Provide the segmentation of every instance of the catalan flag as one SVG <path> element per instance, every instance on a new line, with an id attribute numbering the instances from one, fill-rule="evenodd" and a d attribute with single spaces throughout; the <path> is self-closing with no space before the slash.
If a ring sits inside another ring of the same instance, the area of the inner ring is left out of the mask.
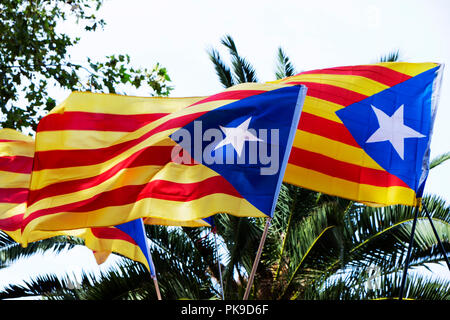
<path id="1" fill-rule="evenodd" d="M 436 63 L 400 63 L 381 63 L 370 65 L 339 67 L 309 71 L 274 82 L 286 84 L 304 84 L 308 90 L 285 175 L 284 181 L 302 187 L 368 204 L 379 205 L 401 204 L 414 206 L 422 195 L 428 171 L 429 147 L 438 98 L 442 66 Z"/>
<path id="2" fill-rule="evenodd" d="M 23 238 L 29 242 L 35 232 L 113 226 L 140 218 L 146 218 L 185 222 L 199 220 L 217 213 L 227 213 L 239 216 L 267 217 L 272 215 L 306 91 L 304 86 L 276 84 L 243 84 L 206 98 L 145 98 L 74 92 L 59 106 L 41 120 L 37 128 L 36 147 L 27 211 L 23 221 Z M 188 107 L 180 108 L 180 102 Z"/>

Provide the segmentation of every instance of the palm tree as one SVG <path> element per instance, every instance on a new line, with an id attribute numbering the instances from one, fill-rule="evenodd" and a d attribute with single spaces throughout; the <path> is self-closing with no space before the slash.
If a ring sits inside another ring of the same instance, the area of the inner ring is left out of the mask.
<path id="1" fill-rule="evenodd" d="M 357 286 L 359 291 L 355 289 L 356 284 L 367 282 L 369 275 L 366 271 L 372 265 L 382 267 L 385 287 L 392 290 L 377 293 L 379 297 L 398 296 L 398 274 L 401 268 L 413 216 L 411 207 L 399 206 L 373 209 L 350 201 L 327 196 L 292 186 L 284 185 L 280 197 L 274 220 L 262 255 L 253 292 L 254 298 L 302 298 L 323 297 L 323 292 L 330 294 L 332 288 L 342 293 L 341 285 L 346 284 L 353 289 L 344 297 L 371 297 L 363 291 L 362 286 Z M 437 251 L 437 242 L 427 221 L 421 215 L 416 232 L 417 242 L 422 244 L 421 251 L 414 251 L 412 265 L 423 265 L 427 262 L 435 262 L 443 258 Z M 233 62 L 229 68 L 220 57 L 217 50 L 210 50 L 209 55 L 223 86 L 228 87 L 237 83 L 241 67 Z M 448 207 L 445 203 L 434 198 L 426 198 L 434 205 L 433 218 L 440 229 L 440 236 L 449 248 Z M 285 52 L 279 47 L 277 59 L 276 79 L 280 79 L 294 75 L 296 71 Z M 428 284 L 432 287 L 442 288 L 444 293 L 449 291 L 450 281 L 436 281 L 415 276 L 416 282 L 409 281 L 410 293 L 419 291 L 412 290 L 411 286 Z M 231 36 L 227 35 L 221 41 L 229 50 L 233 61 L 246 61 L 245 67 L 254 74 L 254 69 L 244 58 L 238 58 L 236 46 Z M 381 62 L 398 61 L 399 51 L 394 51 L 380 58 Z M 438 157 L 432 161 L 431 168 L 445 161 L 450 157 L 448 153 Z M 246 219 L 262 229 L 262 222 Z M 241 266 L 248 272 L 251 266 L 247 263 Z M 250 255 L 246 251 L 245 258 Z M 311 288 L 322 288 L 317 290 Z"/>
<path id="2" fill-rule="evenodd" d="M 251 292 L 250 299 L 394 299 L 398 297 L 401 278 L 415 208 L 399 205 L 380 208 L 372 208 L 347 200 L 315 192 L 287 184 L 283 184 Z M 265 222 L 262 218 L 239 218 L 223 214 L 215 217 L 216 229 L 221 249 L 216 250 L 212 230 L 205 228 L 189 228 L 153 226 L 146 226 L 147 234 L 152 243 L 152 253 L 158 276 L 161 291 L 164 299 L 220 299 L 218 257 L 223 275 L 225 299 L 241 299 L 244 292 Z M 29 295 L 43 295 L 50 299 L 155 299 L 154 287 L 146 270 L 137 263 L 125 259 L 99 277 L 89 274 L 82 275 L 81 288 L 67 289 L 68 277 L 59 279 L 52 275 L 30 280 L 24 285 L 12 285 L 0 292 L 0 298 Z M 450 280 L 427 276 L 422 272 L 413 272 L 431 263 L 439 263 L 443 258 L 428 220 L 421 211 L 417 224 L 415 236 L 416 240 L 410 263 L 411 271 L 407 279 L 405 297 L 413 299 L 449 299 Z M 209 50 L 209 55 L 224 88 L 238 83 L 257 81 L 256 72 L 250 63 L 239 55 L 234 41 L 230 35 L 222 38 L 222 43 L 229 51 L 231 58 L 231 67 L 224 63 L 216 49 Z M 446 250 L 450 252 L 450 206 L 438 196 L 426 196 L 424 200 Z M 276 78 L 282 78 L 296 74 L 295 69 L 284 51 L 279 47 L 277 58 Z M 441 164 L 450 157 L 448 154 L 433 159 L 431 167 Z M 6 249 L 4 254 L 13 260 L 15 254 Z M 376 277 L 372 276 L 371 270 L 376 270 Z"/>

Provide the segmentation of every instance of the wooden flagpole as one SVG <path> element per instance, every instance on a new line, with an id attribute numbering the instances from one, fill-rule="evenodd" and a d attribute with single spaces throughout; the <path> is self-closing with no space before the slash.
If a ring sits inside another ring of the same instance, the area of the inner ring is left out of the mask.
<path id="1" fill-rule="evenodd" d="M 417 222 L 420 209 L 420 205 L 416 205 L 416 211 L 412 226 L 409 244 L 405 263 L 400 290 L 399 295 L 399 300 L 403 300 L 403 295 L 406 282 L 407 273 L 409 266 L 410 259 L 414 242 L 414 236 Z"/>
<path id="2" fill-rule="evenodd" d="M 270 223 L 272 219 L 270 216 L 269 218 L 267 218 L 266 224 L 262 235 L 258 249 L 253 265 L 252 269 L 247 285 L 246 290 L 244 294 L 243 300 L 247 300 L 252 286 L 257 267 L 258 266 L 262 251 L 268 232 L 268 229 L 270 225 Z"/>
<path id="3" fill-rule="evenodd" d="M 158 300 L 162 300 L 158 282 L 156 274 L 156 270 L 154 265 L 150 251 L 147 244 L 148 255 L 150 259 L 149 263 L 150 271 L 149 269 L 150 276 L 154 283 L 156 293 L 157 297 Z M 151 271 L 152 269 L 154 273 L 154 276 Z"/>
<path id="4" fill-rule="evenodd" d="M 157 295 L 158 300 L 162 300 L 160 291 L 157 278 L 156 275 L 155 276 L 151 276 L 151 277 L 153 280 L 155 286 L 155 290 Z"/>

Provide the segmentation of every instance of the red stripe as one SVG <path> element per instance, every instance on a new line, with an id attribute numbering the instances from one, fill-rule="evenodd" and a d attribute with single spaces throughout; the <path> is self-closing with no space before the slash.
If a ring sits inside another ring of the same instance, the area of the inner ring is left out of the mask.
<path id="1" fill-rule="evenodd" d="M 207 112 L 197 112 L 199 113 L 188 114 L 168 121 L 153 129 L 136 139 L 117 144 L 109 147 L 94 149 L 80 150 L 82 149 L 68 150 L 58 150 L 40 151 L 35 153 L 35 161 L 33 170 L 37 171 L 45 169 L 52 169 L 69 167 L 86 166 L 92 165 L 104 162 L 117 156 L 155 134 L 162 131 L 184 126 Z M 161 159 L 157 153 L 153 153 L 151 158 L 154 160 L 154 164 L 163 164 L 167 157 L 165 156 Z"/>
<path id="2" fill-rule="evenodd" d="M 91 231 L 94 236 L 102 240 L 104 239 L 113 240 L 121 240 L 126 241 L 133 244 L 134 245 L 138 245 L 135 241 L 130 235 L 126 233 L 121 230 L 114 227 L 94 227 L 96 228 L 91 228 Z"/>
<path id="3" fill-rule="evenodd" d="M 121 170 L 125 168 L 131 168 L 149 165 L 164 165 L 171 162 L 171 154 L 173 146 L 152 146 L 139 151 L 130 156 L 108 170 L 96 176 L 87 178 L 60 182 L 52 184 L 37 190 L 31 190 L 28 199 L 28 206 L 44 198 L 50 197 L 63 194 L 66 194 L 93 187 L 111 178 Z"/>
<path id="4" fill-rule="evenodd" d="M 28 188 L 0 188 L 0 203 L 17 203 L 17 204 L 26 202 L 27 200 L 28 192 Z"/>
<path id="5" fill-rule="evenodd" d="M 322 136 L 329 139 L 337 141 L 356 147 L 360 148 L 360 147 L 346 127 L 341 123 L 329 120 L 306 112 L 302 112 L 299 123 L 298 129 L 304 131 L 314 134 Z"/>
<path id="6" fill-rule="evenodd" d="M 162 180 L 155 180 L 143 185 L 131 185 L 97 194 L 88 199 L 60 206 L 47 208 L 36 211 L 31 214 L 24 220 L 23 227 L 36 218 L 61 212 L 83 212 L 90 211 L 112 206 L 120 206 L 130 204 L 146 198 L 152 198 L 173 201 L 184 201 L 186 202 L 201 198 L 210 194 L 221 193 L 241 198 L 243 198 L 230 183 L 221 176 L 214 176 L 199 182 L 193 183 L 178 183 Z M 123 222 L 111 220 L 111 224 L 119 224 Z"/>
<path id="7" fill-rule="evenodd" d="M 303 72 L 297 75 L 312 74 L 324 74 L 347 75 L 352 75 L 361 76 L 378 82 L 391 87 L 395 85 L 405 81 L 411 78 L 411 76 L 404 74 L 383 66 L 371 65 L 363 65 L 361 66 L 351 66 L 331 68 Z"/>
<path id="8" fill-rule="evenodd" d="M 32 157 L 22 156 L 1 156 L 0 159 L 0 169 L 1 171 L 5 171 L 19 173 L 31 173 L 31 171 L 33 163 L 33 159 Z"/>
<path id="9" fill-rule="evenodd" d="M 20 229 L 23 219 L 24 214 L 22 213 L 23 214 L 18 214 L 8 218 L 0 219 L 0 230 L 7 231 L 15 231 Z"/>
<path id="10" fill-rule="evenodd" d="M 143 114 L 124 115 L 99 113 L 79 112 L 65 112 L 61 114 L 56 113 L 47 115 L 46 117 L 42 118 L 38 125 L 38 132 L 60 130 L 84 130 L 107 131 L 130 132 L 134 131 L 145 125 L 161 118 L 167 115 L 167 113 Z"/>
<path id="11" fill-rule="evenodd" d="M 238 100 L 257 95 L 267 92 L 268 91 L 260 90 L 232 90 L 230 91 L 226 91 L 210 96 L 191 105 L 190 106 L 190 107 L 196 105 L 208 102 L 222 100 Z"/>
<path id="12" fill-rule="evenodd" d="M 286 84 L 304 84 L 307 88 L 307 96 L 313 97 L 324 100 L 341 105 L 345 107 L 369 97 L 354 91 L 332 85 L 313 82 L 303 81 L 291 81 Z"/>
<path id="13" fill-rule="evenodd" d="M 382 187 L 399 186 L 408 187 L 402 180 L 386 171 L 363 167 L 349 163 L 341 161 L 316 153 L 293 147 L 290 154 L 289 163 L 298 166 L 325 174 L 334 177 L 358 183 Z"/>

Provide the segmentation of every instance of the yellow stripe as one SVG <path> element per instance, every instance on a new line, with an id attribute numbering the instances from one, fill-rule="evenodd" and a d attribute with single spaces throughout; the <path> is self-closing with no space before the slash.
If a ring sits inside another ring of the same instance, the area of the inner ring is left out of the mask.
<path id="1" fill-rule="evenodd" d="M 0 219 L 10 218 L 19 214 L 24 214 L 26 209 L 26 203 L 15 204 L 5 203 L 0 203 Z"/>
<path id="2" fill-rule="evenodd" d="M 352 146 L 317 135 L 303 131 L 297 130 L 293 143 L 293 147 L 325 155 L 331 158 L 364 167 L 381 170 L 385 170 L 381 166 L 376 163 L 363 149 Z"/>
<path id="3" fill-rule="evenodd" d="M 205 221 L 201 219 L 190 221 L 178 221 L 167 219 L 162 219 L 147 217 L 149 218 L 144 218 L 144 224 L 151 225 L 173 226 L 195 227 L 210 227 L 210 224 L 209 224 Z"/>
<path id="4" fill-rule="evenodd" d="M 0 188 L 28 188 L 30 182 L 31 174 L 18 173 L 5 171 L 0 171 Z"/>
<path id="5" fill-rule="evenodd" d="M 378 65 L 386 67 L 393 70 L 413 77 L 419 74 L 435 67 L 439 65 L 436 63 L 418 63 L 396 62 L 387 62 L 385 63 L 379 63 L 375 64 Z"/>
<path id="6" fill-rule="evenodd" d="M 19 243 L 21 243 L 22 235 L 20 228 L 19 230 L 13 231 L 3 231 L 7 234 L 16 242 Z"/>
<path id="7" fill-rule="evenodd" d="M 343 106 L 341 105 L 317 98 L 309 96 L 306 96 L 305 99 L 302 112 L 306 112 L 335 122 L 342 123 L 342 122 L 336 114 L 335 112 L 343 108 Z"/>
<path id="8" fill-rule="evenodd" d="M 224 90 L 225 91 L 250 90 L 248 91 L 255 90 L 260 90 L 267 91 L 276 90 L 288 86 L 286 85 L 281 83 L 271 82 L 267 82 L 265 83 L 243 83 L 235 85 Z"/>
<path id="9" fill-rule="evenodd" d="M 377 93 L 389 88 L 388 86 L 367 78 L 361 76 L 351 75 L 320 74 L 303 74 L 276 81 L 273 83 L 297 81 L 308 82 L 312 82 L 331 85 L 350 90 L 365 95 L 370 96 Z"/>
<path id="10" fill-rule="evenodd" d="M 16 140 L 21 141 L 34 143 L 32 142 L 34 141 L 32 137 L 25 135 L 18 131 L 12 129 L 6 128 L 4 129 L 0 129 L 0 139 L 3 140 Z"/>
<path id="11" fill-rule="evenodd" d="M 169 220 L 190 221 L 205 218 L 217 213 L 226 213 L 241 217 L 268 217 L 252 205 L 247 200 L 224 194 L 212 194 L 201 198 L 187 202 L 170 201 L 151 198 L 142 199 L 134 203 L 126 205 L 102 208 L 98 210 L 86 212 L 78 212 L 75 214 L 68 212 L 59 213 L 37 218 L 31 221 L 25 228 L 23 234 L 23 240 L 25 245 L 33 239 L 35 230 L 49 231 L 54 230 L 81 228 L 86 225 L 95 226 L 117 225 L 132 220 L 140 218 L 151 217 L 159 219 Z"/>
<path id="12" fill-rule="evenodd" d="M 361 184 L 329 176 L 318 172 L 293 165 L 288 163 L 283 181 L 292 184 L 319 192 L 323 192 L 332 195 L 360 202 L 370 203 L 372 202 L 385 205 L 397 204 L 412 205 L 416 205 L 416 194 L 412 189 L 398 186 L 390 187 L 380 187 Z"/>
<path id="13" fill-rule="evenodd" d="M 39 142 L 36 147 L 36 151 L 59 150 L 84 150 L 104 148 L 115 145 L 120 142 L 120 143 L 132 140 L 132 138 L 128 132 L 100 131 L 67 130 L 66 130 L 59 131 L 48 131 L 40 132 L 36 135 Z M 165 146 L 163 145 L 172 146 L 177 144 L 170 139 L 167 139 L 156 145 Z"/>
<path id="14" fill-rule="evenodd" d="M 219 175 L 218 173 L 211 169 L 203 165 L 198 165 L 188 166 L 180 164 L 173 163 L 169 163 L 156 174 L 154 176 L 151 180 L 164 180 L 177 183 L 194 183 L 206 180 L 207 179 Z"/>
<path id="15" fill-rule="evenodd" d="M 126 115 L 158 113 L 172 113 L 188 106 L 202 99 L 203 97 L 162 98 L 160 97 L 143 97 L 125 96 L 113 94 L 105 94 L 85 92 L 72 92 L 69 97 L 49 113 L 62 113 L 65 111 L 74 111 L 98 113 Z"/>
<path id="16" fill-rule="evenodd" d="M 0 203 L 0 219 L 6 218 L 4 217 L 5 213 L 18 205 L 19 204 L 11 203 Z"/>
<path id="17" fill-rule="evenodd" d="M 34 155 L 34 142 L 30 142 L 16 141 L 14 142 L 0 142 L 0 157 L 7 156 L 20 156 L 33 157 Z"/>

